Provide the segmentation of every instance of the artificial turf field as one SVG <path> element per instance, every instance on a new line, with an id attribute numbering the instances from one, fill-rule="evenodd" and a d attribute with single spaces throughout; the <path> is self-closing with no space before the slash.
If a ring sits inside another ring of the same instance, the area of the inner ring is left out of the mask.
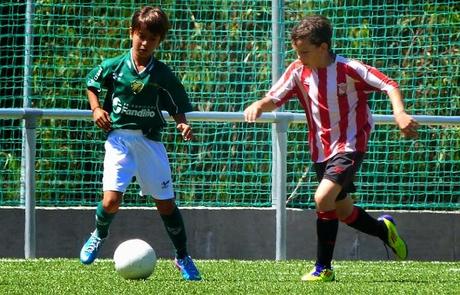
<path id="1" fill-rule="evenodd" d="M 93 265 L 84 266 L 76 259 L 42 259 L 30 260 L 0 259 L 0 294 L 170 294 L 337 294 L 460 294 L 460 262 L 420 262 L 412 261 L 404 262 L 382 261 L 336 261 L 334 265 L 336 272 L 336 281 L 331 283 L 307 283 L 300 281 L 301 275 L 312 267 L 312 261 L 289 260 L 280 262 L 264 260 L 251 261 L 229 260 L 195 260 L 204 278 L 202 282 L 184 282 L 170 260 L 159 259 L 152 276 L 146 280 L 134 281 L 125 280 L 116 273 L 112 260 L 97 260 Z"/>

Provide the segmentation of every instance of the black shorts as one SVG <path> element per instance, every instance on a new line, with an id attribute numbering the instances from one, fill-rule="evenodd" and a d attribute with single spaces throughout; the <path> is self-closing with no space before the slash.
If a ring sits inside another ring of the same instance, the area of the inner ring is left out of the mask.
<path id="1" fill-rule="evenodd" d="M 319 183 L 324 178 L 329 180 L 342 186 L 342 190 L 339 194 L 336 200 L 341 200 L 345 198 L 348 193 L 356 192 L 356 188 L 353 182 L 356 174 L 360 167 L 364 157 L 364 153 L 360 152 L 348 152 L 344 153 L 339 153 L 324 162 L 318 163 L 314 163 L 313 166 L 316 172 L 317 178 Z"/>

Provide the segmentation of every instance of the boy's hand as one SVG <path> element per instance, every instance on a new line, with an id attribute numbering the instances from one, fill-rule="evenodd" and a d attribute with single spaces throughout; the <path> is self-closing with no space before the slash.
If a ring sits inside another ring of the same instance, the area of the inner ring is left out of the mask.
<path id="1" fill-rule="evenodd" d="M 253 103 L 248 107 L 244 110 L 244 117 L 246 122 L 253 123 L 261 116 L 263 112 L 269 112 L 275 110 L 277 107 L 275 103 L 273 102 L 271 97 L 267 96 Z"/>
<path id="2" fill-rule="evenodd" d="M 93 112 L 93 119 L 97 126 L 107 132 L 111 130 L 111 121 L 109 113 L 100 107 L 97 107 Z"/>
<path id="3" fill-rule="evenodd" d="M 189 124 L 183 123 L 179 123 L 176 127 L 181 133 L 183 138 L 185 141 L 189 141 L 193 139 L 194 136 L 193 135 L 192 129 Z"/>
<path id="4" fill-rule="evenodd" d="M 417 128 L 418 130 L 419 125 L 412 116 L 408 115 L 406 112 L 402 111 L 394 115 L 395 120 L 397 124 L 400 129 L 402 134 L 404 137 L 416 139 L 418 136 Z"/>
<path id="5" fill-rule="evenodd" d="M 246 122 L 252 123 L 256 121 L 256 119 L 260 117 L 263 112 L 263 110 L 261 106 L 259 101 L 257 101 L 253 103 L 248 107 L 244 110 L 244 117 Z"/>

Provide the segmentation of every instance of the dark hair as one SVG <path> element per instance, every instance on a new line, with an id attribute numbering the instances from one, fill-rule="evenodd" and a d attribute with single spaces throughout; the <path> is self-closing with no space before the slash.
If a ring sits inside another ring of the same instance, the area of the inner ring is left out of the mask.
<path id="1" fill-rule="evenodd" d="M 132 17 L 131 22 L 131 27 L 132 31 L 139 30 L 144 25 L 150 33 L 160 35 L 160 39 L 164 40 L 168 31 L 170 27 L 169 21 L 167 16 L 165 12 L 161 8 L 157 7 L 145 6 L 135 12 Z"/>
<path id="2" fill-rule="evenodd" d="M 332 26 L 330 22 L 326 17 L 318 15 L 311 15 L 301 20 L 292 30 L 291 35 L 291 39 L 293 42 L 300 39 L 306 39 L 312 44 L 319 46 L 323 43 L 326 43 L 331 50 Z"/>

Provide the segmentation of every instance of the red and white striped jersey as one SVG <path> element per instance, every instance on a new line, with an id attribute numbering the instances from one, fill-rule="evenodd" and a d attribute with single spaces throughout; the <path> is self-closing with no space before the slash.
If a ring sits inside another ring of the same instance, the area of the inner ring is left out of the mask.
<path id="1" fill-rule="evenodd" d="M 309 130 L 309 143 L 312 160 L 316 162 L 323 162 L 340 152 L 366 151 L 369 136 L 373 127 L 373 122 L 367 99 L 370 92 L 375 91 L 382 91 L 387 92 L 395 88 L 399 87 L 397 83 L 386 76 L 376 69 L 355 60 L 349 59 L 336 55 L 333 63 L 326 68 L 318 69 L 311 69 L 305 66 L 298 60 L 292 62 L 280 79 L 274 84 L 267 94 L 278 107 L 282 105 L 294 96 L 298 98 L 305 112 Z"/>

